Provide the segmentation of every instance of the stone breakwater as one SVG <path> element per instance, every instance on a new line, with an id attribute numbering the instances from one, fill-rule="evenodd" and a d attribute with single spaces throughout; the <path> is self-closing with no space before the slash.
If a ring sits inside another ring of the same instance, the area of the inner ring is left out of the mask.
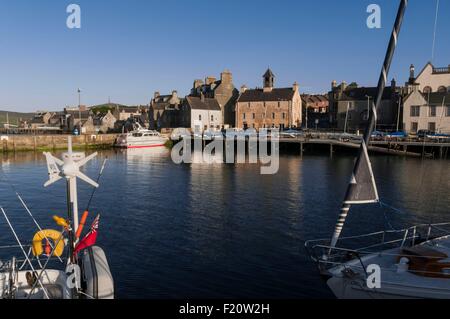
<path id="1" fill-rule="evenodd" d="M 0 135 L 0 148 L 2 152 L 31 151 L 66 149 L 67 147 L 68 135 Z M 72 136 L 73 147 L 78 149 L 89 148 L 95 149 L 108 148 L 112 147 L 118 134 L 94 134 L 90 135 Z"/>

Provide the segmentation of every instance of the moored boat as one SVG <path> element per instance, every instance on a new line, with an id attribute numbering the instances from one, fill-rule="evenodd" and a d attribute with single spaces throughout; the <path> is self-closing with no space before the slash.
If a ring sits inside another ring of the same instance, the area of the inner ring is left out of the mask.
<path id="1" fill-rule="evenodd" d="M 151 130 L 145 129 L 140 126 L 135 130 L 128 133 L 124 133 L 118 136 L 115 142 L 115 147 L 124 148 L 143 148 L 160 147 L 164 146 L 168 139 L 155 130 Z"/>

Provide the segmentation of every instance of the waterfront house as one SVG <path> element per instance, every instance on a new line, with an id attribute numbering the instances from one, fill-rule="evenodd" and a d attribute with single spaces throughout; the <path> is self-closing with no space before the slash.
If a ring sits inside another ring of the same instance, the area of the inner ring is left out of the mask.
<path id="1" fill-rule="evenodd" d="M 420 72 L 416 78 L 415 73 L 415 69 L 414 65 L 410 65 L 410 74 L 408 82 L 405 83 L 406 92 L 404 93 L 408 94 L 415 90 L 425 93 L 431 93 L 438 92 L 442 93 L 446 92 L 450 92 L 450 64 L 446 67 L 434 67 L 433 64 L 429 62 L 425 66 Z"/>
<path id="2" fill-rule="evenodd" d="M 330 121 L 332 122 L 332 126 L 341 130 L 353 131 L 362 130 L 367 126 L 369 111 L 375 101 L 377 93 L 377 87 L 360 87 L 354 82 L 349 85 L 344 81 L 339 85 L 333 80 L 331 90 L 328 95 L 329 99 Z M 393 79 L 390 86 L 386 87 L 383 92 L 381 104 L 377 112 L 377 130 L 395 130 L 399 112 L 398 114 L 400 100 L 401 88 L 396 86 L 396 81 Z"/>
<path id="3" fill-rule="evenodd" d="M 292 127 L 301 127 L 302 121 L 302 101 L 299 92 L 299 85 L 295 82 L 293 87 L 283 88 L 275 88 L 274 85 L 275 76 L 269 68 L 263 76 L 263 88 L 248 89 L 245 85 L 241 87 L 241 92 L 236 104 L 236 126 L 239 128 L 253 128 L 257 129 L 271 127 L 283 128 Z"/>
<path id="4" fill-rule="evenodd" d="M 160 130 L 162 129 L 175 128 L 180 126 L 180 116 L 182 99 L 179 98 L 176 90 L 172 90 L 172 94 L 166 95 L 162 95 L 161 96 L 159 92 L 155 92 L 150 104 L 149 111 L 149 125 L 151 129 L 156 129 Z"/>
<path id="5" fill-rule="evenodd" d="M 202 94 L 204 97 L 216 100 L 221 109 L 223 122 L 222 125 L 226 128 L 235 126 L 235 104 L 239 94 L 233 83 L 232 73 L 228 70 L 224 70 L 220 75 L 220 79 L 218 81 L 215 77 L 211 76 L 206 77 L 205 81 L 199 80 L 195 80 L 189 96 L 200 98 Z"/>
<path id="6" fill-rule="evenodd" d="M 107 133 L 114 130 L 117 119 L 114 116 L 110 110 L 109 110 L 105 113 L 97 113 L 93 118 L 93 123 L 95 127 L 95 131 L 99 133 Z"/>
<path id="7" fill-rule="evenodd" d="M 403 128 L 408 133 L 414 133 L 420 130 L 427 130 L 438 133 L 450 133 L 450 92 L 438 92 L 424 93 L 416 89 L 406 96 L 403 103 Z"/>
<path id="8" fill-rule="evenodd" d="M 329 103 L 327 95 L 317 94 L 301 94 L 302 102 L 302 106 L 303 122 L 305 127 L 310 128 L 325 128 L 329 127 Z"/>
<path id="9" fill-rule="evenodd" d="M 39 111 L 34 114 L 34 115 L 32 119 L 28 122 L 29 128 L 34 129 L 39 129 L 37 128 L 45 127 L 49 125 L 49 122 L 53 115 L 53 113 L 45 111 Z"/>
<path id="10" fill-rule="evenodd" d="M 182 109 L 182 117 L 181 122 L 183 127 L 191 128 L 192 132 L 202 132 L 207 129 L 220 130 L 222 126 L 222 110 L 217 100 L 213 98 L 208 98 L 201 94 L 200 97 L 192 96 L 187 96 L 183 102 Z"/>
<path id="11" fill-rule="evenodd" d="M 124 121 L 125 121 L 129 119 L 130 118 L 136 117 L 140 117 L 145 110 L 144 111 L 145 107 L 137 106 L 133 106 L 115 105 L 114 109 L 112 112 L 113 116 L 117 119 L 115 120 Z"/>

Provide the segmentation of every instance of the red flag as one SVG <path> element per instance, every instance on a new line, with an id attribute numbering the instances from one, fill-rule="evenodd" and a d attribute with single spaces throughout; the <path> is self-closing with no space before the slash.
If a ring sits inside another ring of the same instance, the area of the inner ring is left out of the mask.
<path id="1" fill-rule="evenodd" d="M 97 232 L 99 224 L 99 221 L 100 215 L 97 215 L 92 224 L 90 230 L 86 235 L 76 246 L 74 252 L 74 254 L 76 254 L 80 251 L 91 246 L 95 245 L 97 237 Z"/>

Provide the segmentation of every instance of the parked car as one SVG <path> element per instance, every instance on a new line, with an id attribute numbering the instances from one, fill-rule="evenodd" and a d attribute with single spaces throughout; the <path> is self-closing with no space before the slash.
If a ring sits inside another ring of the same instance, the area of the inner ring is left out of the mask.
<path id="1" fill-rule="evenodd" d="M 175 128 L 172 132 L 171 136 L 170 137 L 171 140 L 179 140 L 187 136 L 190 136 L 191 134 L 189 130 L 190 129 L 184 128 Z"/>
<path id="2" fill-rule="evenodd" d="M 389 139 L 403 139 L 407 137 L 408 136 L 405 132 L 401 131 L 397 131 L 395 132 L 391 132 L 385 135 L 386 138 Z"/>
<path id="3" fill-rule="evenodd" d="M 417 132 L 417 137 L 423 139 L 434 134 L 435 133 L 429 130 L 420 130 L 418 131 Z"/>
<path id="4" fill-rule="evenodd" d="M 280 132 L 280 137 L 288 137 L 293 138 L 300 137 L 304 136 L 304 132 L 300 130 L 290 129 L 283 131 Z"/>
<path id="5" fill-rule="evenodd" d="M 385 136 L 385 133 L 380 131 L 375 130 L 375 131 L 372 132 L 371 137 L 374 140 L 383 140 Z"/>
<path id="6" fill-rule="evenodd" d="M 223 138 L 223 136 L 221 132 L 219 131 L 209 130 L 205 130 L 203 134 L 203 139 L 206 140 L 211 140 L 221 138 Z"/>

